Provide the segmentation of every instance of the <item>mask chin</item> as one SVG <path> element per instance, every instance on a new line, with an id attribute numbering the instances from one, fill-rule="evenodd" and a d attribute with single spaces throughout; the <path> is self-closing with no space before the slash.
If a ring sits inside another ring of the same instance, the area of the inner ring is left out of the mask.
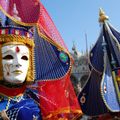
<path id="1" fill-rule="evenodd" d="M 22 79 L 13 77 L 9 78 L 11 77 L 7 78 L 4 77 L 4 81 L 12 84 L 23 84 L 25 82 L 26 78 Z"/>
<path id="2" fill-rule="evenodd" d="M 11 80 L 13 81 L 7 80 L 4 81 L 12 84 L 23 84 L 24 82 L 25 81 L 15 80 Z"/>
<path id="3" fill-rule="evenodd" d="M 5 79 L 4 77 L 2 81 L 0 81 L 0 83 L 3 85 L 9 87 L 18 87 L 22 86 L 26 84 L 26 80 L 24 80 L 24 81 L 20 83 L 21 82 L 13 82 L 5 80 Z"/>

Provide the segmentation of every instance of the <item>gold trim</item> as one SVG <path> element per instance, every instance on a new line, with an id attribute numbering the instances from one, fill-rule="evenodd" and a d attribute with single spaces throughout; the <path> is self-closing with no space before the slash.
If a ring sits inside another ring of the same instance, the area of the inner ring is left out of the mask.
<path id="1" fill-rule="evenodd" d="M 40 32 L 39 25 L 37 23 L 37 27 L 38 35 L 44 39 L 45 40 L 49 42 L 53 45 L 57 47 L 59 50 L 63 50 L 64 51 L 68 54 L 70 55 L 68 51 L 63 47 L 54 41 L 53 42 L 52 38 L 47 37 L 47 36 Z"/>
<path id="2" fill-rule="evenodd" d="M 116 76 L 117 83 L 118 82 L 120 82 L 120 76 Z"/>
<path id="3" fill-rule="evenodd" d="M 8 99 L 8 100 L 5 110 L 8 110 L 10 103 L 11 100 L 9 96 Z"/>
<path id="4" fill-rule="evenodd" d="M 59 51 L 62 51 L 62 49 L 65 53 L 66 51 L 66 53 L 70 59 L 70 65 L 68 70 L 65 75 L 59 78 L 54 79 L 50 79 L 42 80 L 40 81 L 56 81 L 61 79 L 65 77 L 66 75 L 70 73 L 72 66 L 72 62 L 73 62 L 72 58 L 70 54 L 66 49 L 62 47 L 51 39 L 52 38 L 49 38 L 45 35 L 41 33 L 39 27 L 37 23 L 37 25 L 36 28 L 37 26 L 38 35 L 42 38 L 50 43 L 59 49 Z M 58 80 L 56 80 L 56 79 L 57 79 Z"/>
<path id="5" fill-rule="evenodd" d="M 0 9 L 5 15 L 16 23 L 24 26 L 30 26 L 37 25 L 35 24 L 39 21 L 36 21 L 36 23 L 25 23 L 17 20 L 6 12 L 2 7 L 0 4 Z"/>
<path id="6" fill-rule="evenodd" d="M 106 61 L 107 62 L 106 60 L 108 59 L 106 57 L 108 56 L 103 56 L 105 57 L 104 60 L 104 68 L 102 77 L 100 86 L 100 90 L 101 96 L 103 100 L 104 103 L 108 109 L 112 112 L 119 112 L 116 110 L 112 110 L 108 105 L 104 97 L 104 92 L 102 88 L 102 86 L 104 79 L 105 76 L 104 76 L 107 65 Z M 113 76 L 112 74 L 112 77 L 114 80 Z M 107 53 L 106 52 L 106 54 L 107 54 Z M 111 72 L 112 72 L 112 71 L 111 70 Z"/>
<path id="7" fill-rule="evenodd" d="M 67 75 L 70 73 L 72 67 L 71 63 L 71 59 L 70 61 L 70 66 L 67 72 L 65 73 L 67 74 L 65 74 L 61 77 L 53 79 L 50 79 L 40 80 L 41 82 L 45 81 L 43 82 L 51 81 L 52 82 L 57 81 L 62 79 Z M 39 87 L 38 86 L 38 88 L 39 88 Z"/>
<path id="8" fill-rule="evenodd" d="M 21 42 L 30 46 L 34 46 L 34 44 L 33 39 L 28 38 L 18 35 L 0 35 L 0 43 L 4 43 L 2 44 L 9 42 Z"/>
<path id="9" fill-rule="evenodd" d="M 53 117 L 58 119 L 57 115 L 60 114 L 75 114 L 71 120 L 75 120 L 83 114 L 81 110 L 77 109 L 72 110 L 72 107 L 71 110 L 69 106 L 68 108 L 64 108 L 56 111 L 50 112 L 49 115 L 48 115 L 45 117 L 43 117 L 43 120 L 45 120 L 49 119 Z M 60 119 L 60 118 L 59 117 L 59 119 Z"/>
<path id="10" fill-rule="evenodd" d="M 24 43 L 20 42 L 7 42 L 9 43 L 5 43 L 1 46 L 4 47 L 2 46 L 7 46 L 12 44 L 13 45 L 26 45 Z"/>
<path id="11" fill-rule="evenodd" d="M 35 70 L 34 65 L 34 60 L 33 62 L 34 58 L 33 60 L 34 54 L 33 56 L 34 50 L 34 48 L 29 48 L 30 54 L 29 55 L 30 57 L 29 62 L 29 66 L 26 80 L 27 83 L 30 84 L 34 82 L 34 77 L 35 79 L 34 72 L 34 68 Z"/>

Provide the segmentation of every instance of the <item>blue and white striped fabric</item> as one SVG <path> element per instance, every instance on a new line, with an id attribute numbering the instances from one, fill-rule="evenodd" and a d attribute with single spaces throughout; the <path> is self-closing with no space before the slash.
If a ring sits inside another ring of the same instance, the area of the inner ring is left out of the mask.
<path id="1" fill-rule="evenodd" d="M 48 80 L 57 79 L 64 76 L 67 72 L 69 70 L 70 64 L 70 60 L 69 56 L 65 53 L 64 52 L 65 51 L 60 51 L 59 49 L 43 38 L 38 35 L 37 31 L 34 33 L 36 33 L 34 37 L 35 37 L 35 70 L 36 74 L 35 79 L 38 80 Z M 65 62 L 62 61 L 60 57 L 60 53 L 62 52 L 64 53 L 64 56 L 63 57 L 67 58 Z"/>

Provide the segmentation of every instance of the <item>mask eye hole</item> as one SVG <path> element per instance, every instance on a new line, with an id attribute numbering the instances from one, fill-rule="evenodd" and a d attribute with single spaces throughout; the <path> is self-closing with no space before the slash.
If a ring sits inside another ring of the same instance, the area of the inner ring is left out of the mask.
<path id="1" fill-rule="evenodd" d="M 6 56 L 2 58 L 5 60 L 9 60 L 13 59 L 13 56 L 11 55 L 6 55 Z"/>
<path id="2" fill-rule="evenodd" d="M 27 61 L 28 59 L 28 57 L 24 55 L 25 56 L 23 56 L 20 58 Z"/>

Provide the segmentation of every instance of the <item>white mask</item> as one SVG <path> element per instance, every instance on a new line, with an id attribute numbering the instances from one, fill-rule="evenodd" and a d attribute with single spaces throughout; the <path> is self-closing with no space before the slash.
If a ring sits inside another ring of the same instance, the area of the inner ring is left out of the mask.
<path id="1" fill-rule="evenodd" d="M 2 58 L 3 72 L 4 80 L 10 83 L 23 83 L 25 80 L 27 73 L 29 65 L 29 50 L 27 46 L 23 45 L 6 45 L 8 46 L 3 46 L 2 49 Z"/>

